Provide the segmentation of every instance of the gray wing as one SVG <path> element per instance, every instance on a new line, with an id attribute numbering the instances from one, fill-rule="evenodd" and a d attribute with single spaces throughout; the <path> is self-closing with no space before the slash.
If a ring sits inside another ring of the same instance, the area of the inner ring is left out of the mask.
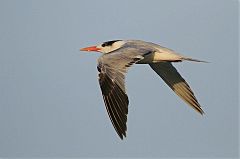
<path id="1" fill-rule="evenodd" d="M 125 75 L 129 67 L 143 58 L 144 52 L 139 50 L 133 49 L 125 49 L 110 53 L 105 54 L 99 58 L 98 63 L 99 78 L 99 82 L 102 94 L 107 111 L 113 125 L 117 133 L 122 140 L 124 135 L 126 138 L 126 132 L 127 128 L 126 124 L 127 120 L 128 108 L 129 101 L 125 89 Z"/>
<path id="2" fill-rule="evenodd" d="M 194 94 L 187 82 L 183 79 L 174 66 L 169 62 L 161 62 L 159 63 L 155 63 L 149 64 L 154 71 L 163 79 L 172 90 L 188 104 L 201 114 L 205 113 L 204 112 L 201 108 L 201 107 L 196 98 L 194 95 Z"/>

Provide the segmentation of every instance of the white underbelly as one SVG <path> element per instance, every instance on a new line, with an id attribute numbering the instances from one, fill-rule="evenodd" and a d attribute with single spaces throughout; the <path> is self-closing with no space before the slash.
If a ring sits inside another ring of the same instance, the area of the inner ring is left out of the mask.
<path id="1" fill-rule="evenodd" d="M 144 59 L 143 59 L 137 63 L 141 64 L 146 64 L 159 62 L 166 61 L 181 61 L 182 56 L 174 53 L 166 52 L 163 53 L 155 52 L 153 53 L 152 53 L 148 55 L 145 56 Z"/>

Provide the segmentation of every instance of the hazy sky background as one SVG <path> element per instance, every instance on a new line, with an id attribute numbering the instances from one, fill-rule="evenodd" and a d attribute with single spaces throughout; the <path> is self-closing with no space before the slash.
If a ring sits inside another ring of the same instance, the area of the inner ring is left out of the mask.
<path id="1" fill-rule="evenodd" d="M 238 65 L 238 1 L 234 0 L 164 0 L 100 0 L 20 0 L 0 0 L 0 7 L 0 157 L 128 157 L 224 157 L 233 158 L 238 156 Z M 136 65 L 129 71 L 126 82 L 130 103 L 129 108 L 127 137 L 122 142 L 117 135 L 108 117 L 102 98 L 97 78 L 96 60 L 101 54 L 80 52 L 79 48 L 114 39 L 139 39 L 161 44 L 185 55 L 212 62 L 208 64 L 190 62 L 176 63 L 176 67 L 182 75 L 190 84 L 206 114 L 202 116 L 198 114 L 175 95 L 148 65 Z"/>

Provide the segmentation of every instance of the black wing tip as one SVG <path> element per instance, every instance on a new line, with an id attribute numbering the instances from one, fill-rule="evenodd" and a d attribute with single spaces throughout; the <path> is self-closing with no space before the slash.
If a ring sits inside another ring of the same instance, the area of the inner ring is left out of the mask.
<path id="1" fill-rule="evenodd" d="M 200 106 L 196 107 L 193 107 L 197 112 L 203 116 L 204 114 L 205 116 L 205 113 Z"/>
<path id="2" fill-rule="evenodd" d="M 205 113 L 201 108 L 201 112 L 200 113 L 202 116 L 206 114 Z"/>
<path id="3" fill-rule="evenodd" d="M 121 140 L 123 140 L 126 136 L 127 126 L 126 126 L 128 110 L 129 100 L 127 94 L 120 88 L 118 84 L 117 84 L 109 78 L 110 77 L 103 73 L 100 73 L 99 76 L 99 82 L 102 93 L 102 94 L 107 111 L 111 121 L 114 128 Z"/>
<path id="4" fill-rule="evenodd" d="M 119 134 L 118 134 L 121 140 L 124 140 L 122 139 L 126 138 L 126 132 L 123 133 Z"/>

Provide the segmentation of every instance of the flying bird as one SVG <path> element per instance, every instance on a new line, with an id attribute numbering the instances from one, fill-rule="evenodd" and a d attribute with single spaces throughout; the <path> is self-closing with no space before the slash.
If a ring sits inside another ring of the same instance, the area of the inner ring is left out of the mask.
<path id="1" fill-rule="evenodd" d="M 115 129 L 120 138 L 126 137 L 127 125 L 127 118 L 129 101 L 128 96 L 126 92 L 125 85 L 125 75 L 130 67 L 134 64 L 149 64 L 150 66 L 164 81 L 178 96 L 194 109 L 201 114 L 205 113 L 201 108 L 201 107 L 193 92 L 188 84 L 172 64 L 172 62 L 190 61 L 201 62 L 206 62 L 203 61 L 184 56 L 177 53 L 172 50 L 153 43 L 137 40 L 111 40 L 113 41 L 108 41 L 96 46 L 92 46 L 80 49 L 82 51 L 89 51 L 100 52 L 104 54 L 98 59 L 98 64 L 97 68 L 99 72 L 98 78 L 103 98 L 108 114 Z"/>

